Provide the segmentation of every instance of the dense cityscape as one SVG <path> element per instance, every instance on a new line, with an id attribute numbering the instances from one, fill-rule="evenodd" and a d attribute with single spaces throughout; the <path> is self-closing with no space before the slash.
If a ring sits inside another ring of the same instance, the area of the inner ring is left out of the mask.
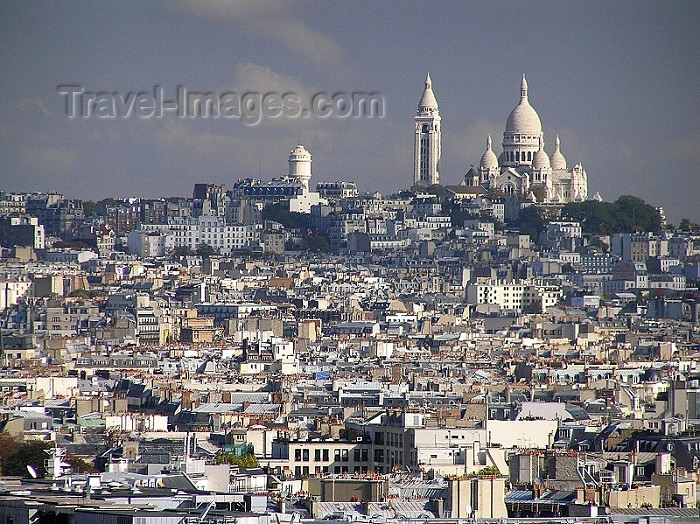
<path id="1" fill-rule="evenodd" d="M 699 522 L 697 487 L 700 477 L 700 294 L 700 227 L 687 219 L 668 225 L 662 209 L 630 195 L 608 203 L 590 188 L 582 164 L 568 167 L 558 135 L 547 155 L 539 115 L 529 104 L 527 79 L 520 80 L 520 100 L 506 122 L 501 154 L 497 158 L 491 136 L 485 137 L 486 152 L 459 185 L 440 185 L 441 117 L 429 74 L 415 115 L 414 174 L 396 194 L 361 193 L 354 181 L 319 180 L 312 191 L 312 154 L 300 143 L 289 152 L 286 176 L 223 183 L 193 182 L 192 197 L 77 199 L 58 193 L 0 192 L 0 310 L 3 406 L 0 424 L 0 514 L 8 524 L 159 523 L 382 522 L 515 522 L 525 519 L 570 522 Z"/>

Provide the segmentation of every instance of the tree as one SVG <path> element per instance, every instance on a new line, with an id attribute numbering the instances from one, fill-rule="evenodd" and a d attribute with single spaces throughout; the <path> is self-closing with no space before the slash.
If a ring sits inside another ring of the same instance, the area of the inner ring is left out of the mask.
<path id="1" fill-rule="evenodd" d="M 71 465 L 71 468 L 74 473 L 82 472 L 85 473 L 97 473 L 98 471 L 96 467 L 92 464 L 88 462 L 82 458 L 75 455 L 71 453 L 67 453 L 65 457 L 66 462 Z"/>
<path id="2" fill-rule="evenodd" d="M 326 237 L 319 235 L 314 235 L 306 239 L 304 243 L 304 249 L 311 252 L 315 252 L 330 253 L 331 251 L 330 243 Z"/>
<path id="3" fill-rule="evenodd" d="M 0 474 L 5 475 L 5 462 L 8 457 L 16 453 L 18 448 L 18 441 L 8 433 L 4 431 L 0 433 Z"/>
<path id="4" fill-rule="evenodd" d="M 179 245 L 180 246 L 175 246 L 171 252 L 171 257 L 174 258 L 179 258 L 185 256 L 187 256 L 190 252 L 187 246 Z"/>
<path id="5" fill-rule="evenodd" d="M 241 457 L 231 453 L 228 453 L 217 456 L 216 461 L 217 464 L 227 464 L 234 465 L 240 467 L 250 468 L 259 467 L 259 462 L 253 453 L 249 453 Z"/>
<path id="6" fill-rule="evenodd" d="M 626 195 L 620 197 L 616 202 L 612 203 L 593 201 L 578 202 L 566 204 L 562 211 L 562 217 L 581 222 L 584 234 L 598 234 L 607 235 L 616 233 L 642 231 L 653 232 L 660 230 L 661 226 L 661 217 L 656 209 L 637 197 Z"/>
<path id="7" fill-rule="evenodd" d="M 497 467 L 493 466 L 487 466 L 476 472 L 474 472 L 468 475 L 471 478 L 477 477 L 492 476 L 496 476 L 500 477 L 501 475 L 500 471 Z"/>
<path id="8" fill-rule="evenodd" d="M 527 307 L 524 312 L 527 314 L 541 314 L 542 312 L 542 307 L 541 302 L 537 301 L 535 301 L 530 303 Z"/>
<path id="9" fill-rule="evenodd" d="M 539 240 L 539 233 L 543 230 L 545 223 L 541 210 L 534 206 L 531 206 L 521 209 L 516 223 L 521 234 L 525 234 L 529 235 L 533 242 L 537 243 Z"/>
<path id="10" fill-rule="evenodd" d="M 43 441 L 26 441 L 22 442 L 18 442 L 14 451 L 5 457 L 2 464 L 2 469 L 3 475 L 13 476 L 30 477 L 26 466 L 30 465 L 35 468 L 40 477 L 44 477 L 46 473 L 44 466 L 44 462 L 47 457 L 45 450 L 51 448 L 51 443 Z"/>
<path id="11" fill-rule="evenodd" d="M 262 216 L 263 220 L 271 220 L 282 224 L 287 229 L 309 229 L 309 217 L 305 214 L 289 211 L 289 206 L 287 202 L 278 202 L 280 203 L 270 204 L 265 207 L 262 212 Z"/>
<path id="12" fill-rule="evenodd" d="M 434 195 L 439 195 L 443 188 L 440 184 L 432 184 L 426 187 L 420 184 L 414 184 L 409 190 L 414 194 L 426 193 Z"/>
<path id="13" fill-rule="evenodd" d="M 209 258 L 216 253 L 213 247 L 206 243 L 202 243 L 197 246 L 196 254 L 204 259 L 208 259 Z"/>
<path id="14" fill-rule="evenodd" d="M 692 222 L 687 218 L 683 218 L 680 222 L 678 229 L 684 232 L 692 232 L 700 230 L 700 225 L 697 224 Z"/>
<path id="15" fill-rule="evenodd" d="M 301 250 L 301 246 L 295 243 L 293 239 L 288 239 L 285 244 L 285 250 L 290 251 L 297 251 Z"/>
<path id="16" fill-rule="evenodd" d="M 82 202 L 84 214 L 86 218 L 88 218 L 93 215 L 94 212 L 97 206 L 96 202 L 89 200 Z"/>

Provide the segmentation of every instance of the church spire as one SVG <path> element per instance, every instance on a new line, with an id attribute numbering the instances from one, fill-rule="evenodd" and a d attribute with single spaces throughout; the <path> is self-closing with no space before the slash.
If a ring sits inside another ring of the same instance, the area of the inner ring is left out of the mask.
<path id="1" fill-rule="evenodd" d="M 438 104 L 432 89 L 432 81 L 428 72 L 425 82 L 424 91 L 420 100 L 418 108 L 419 113 L 425 111 L 432 112 L 436 112 L 438 109 Z"/>

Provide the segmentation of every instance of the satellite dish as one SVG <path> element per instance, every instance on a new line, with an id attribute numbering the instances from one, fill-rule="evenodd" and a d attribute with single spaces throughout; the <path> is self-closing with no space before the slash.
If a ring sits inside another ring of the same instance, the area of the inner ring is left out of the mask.
<path id="1" fill-rule="evenodd" d="M 37 479 L 39 476 L 36 470 L 33 466 L 28 464 L 26 467 L 28 472 L 33 479 Z"/>

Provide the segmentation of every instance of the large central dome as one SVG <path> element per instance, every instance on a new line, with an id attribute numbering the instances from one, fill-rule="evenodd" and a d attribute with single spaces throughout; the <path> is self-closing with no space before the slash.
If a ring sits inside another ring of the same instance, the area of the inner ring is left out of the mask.
<path id="1" fill-rule="evenodd" d="M 506 125 L 505 134 L 517 134 L 536 135 L 538 138 L 542 132 L 542 128 L 540 119 L 537 113 L 529 103 L 527 92 L 527 81 L 523 75 L 521 86 L 521 98 L 520 102 L 509 115 Z"/>

